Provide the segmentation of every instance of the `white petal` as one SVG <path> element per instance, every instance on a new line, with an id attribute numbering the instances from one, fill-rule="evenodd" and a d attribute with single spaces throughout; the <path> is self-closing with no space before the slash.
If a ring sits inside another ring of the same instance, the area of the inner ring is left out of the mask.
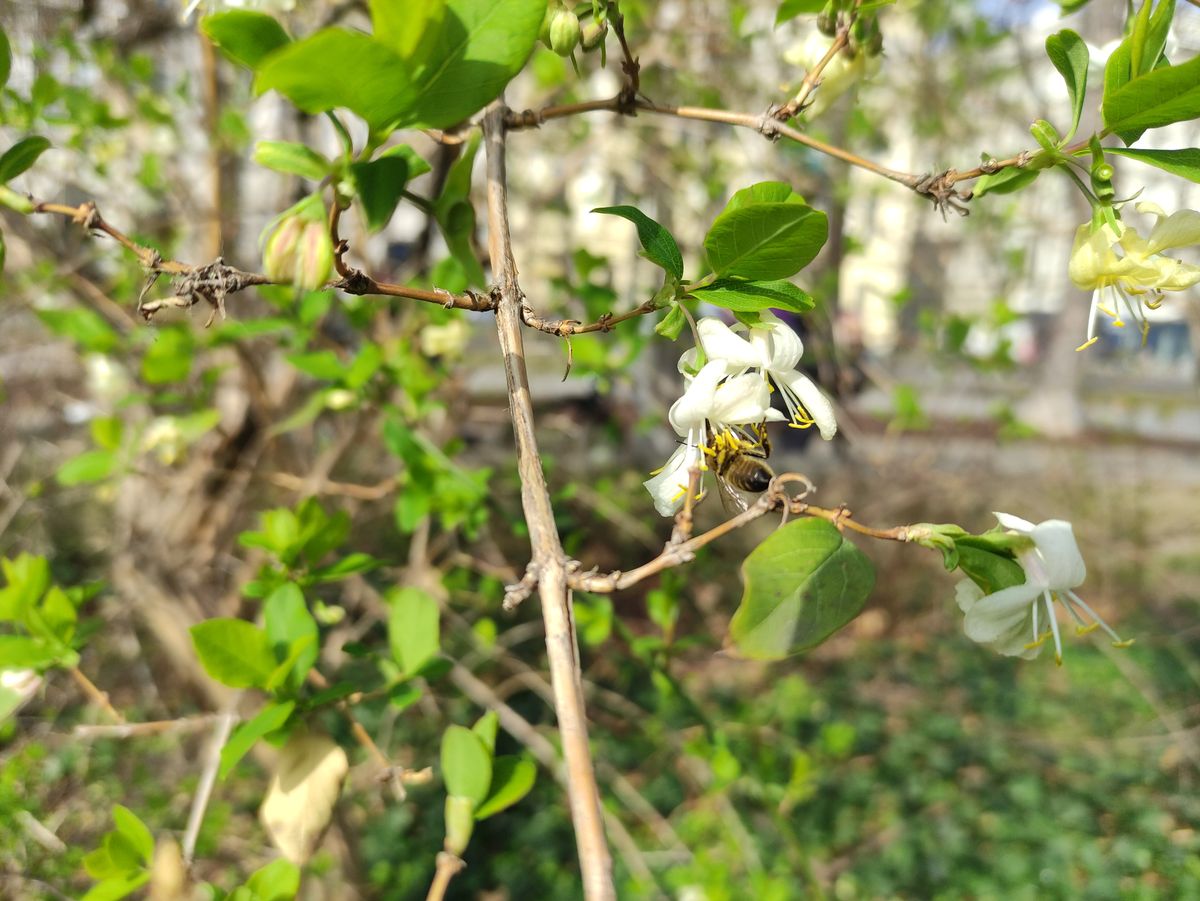
<path id="1" fill-rule="evenodd" d="M 1058 520 L 1049 520 L 1035 526 L 1031 534 L 1043 563 L 1047 585 L 1053 590 L 1064 590 L 1074 588 L 1082 584 L 1086 577 L 1086 565 L 1081 555 L 1070 522 Z"/>
<path id="2" fill-rule="evenodd" d="M 993 511 L 993 514 L 1004 528 L 1026 534 L 1032 532 L 1035 527 L 1033 523 L 1014 515 L 996 511 Z"/>
<path id="3" fill-rule="evenodd" d="M 657 512 L 664 516 L 673 516 L 683 504 L 690 476 L 689 450 L 695 450 L 681 444 L 671 455 L 662 469 L 658 474 L 643 483 L 653 499 Z"/>
<path id="4" fill-rule="evenodd" d="M 792 392 L 804 406 L 816 424 L 823 439 L 829 440 L 837 434 L 837 424 L 832 403 L 816 385 L 807 376 L 800 372 L 795 371 L 775 376 L 782 388 Z"/>
<path id="5" fill-rule="evenodd" d="M 736 334 L 721 320 L 707 316 L 699 321 L 697 327 L 700 344 L 709 359 L 724 361 L 729 372 L 736 372 L 758 365 L 758 355 L 750 342 Z"/>
<path id="6" fill-rule="evenodd" d="M 796 368 L 803 354 L 803 345 L 801 339 L 792 328 L 769 311 L 764 311 L 761 315 L 762 322 L 768 325 L 769 347 L 768 360 L 762 365 L 772 372 L 789 372 Z M 752 329 L 751 334 L 753 340 L 755 332 L 764 330 Z"/>
<path id="7" fill-rule="evenodd" d="M 1148 239 L 1148 243 L 1151 253 L 1157 253 L 1167 249 L 1182 247 L 1200 243 L 1200 212 L 1189 210 L 1181 210 L 1159 220 L 1153 229 Z M 1139 210 L 1146 205 L 1139 203 Z"/>
<path id="8" fill-rule="evenodd" d="M 968 578 L 960 580 L 956 585 L 956 602 L 964 614 L 969 612 L 974 605 L 984 597 L 984 592 L 975 582 Z"/>
<path id="9" fill-rule="evenodd" d="M 748 373 L 728 379 L 717 388 L 709 417 L 715 423 L 730 425 L 757 423 L 763 421 L 770 406 L 769 388 L 765 379 L 757 373 Z"/>
<path id="10" fill-rule="evenodd" d="M 967 612 L 964 623 L 964 631 L 970 639 L 979 643 L 989 644 L 1021 638 L 1022 642 L 1027 641 L 1030 633 L 1027 625 L 1031 615 L 1031 605 L 1039 595 L 1038 586 L 1027 583 L 1010 587 L 982 598 Z"/>
<path id="11" fill-rule="evenodd" d="M 687 387 L 683 396 L 672 405 L 669 414 L 669 420 L 678 434 L 685 435 L 693 429 L 703 426 L 706 419 L 710 418 L 719 384 L 726 374 L 726 368 L 723 362 L 713 360 L 706 364 Z"/>

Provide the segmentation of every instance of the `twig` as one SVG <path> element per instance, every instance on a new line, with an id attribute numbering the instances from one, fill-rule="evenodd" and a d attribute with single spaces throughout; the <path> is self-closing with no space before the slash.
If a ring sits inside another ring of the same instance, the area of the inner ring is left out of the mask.
<path id="1" fill-rule="evenodd" d="M 182 733 L 197 731 L 211 725 L 221 714 L 206 714 L 198 716 L 169 720 L 153 721 L 112 725 L 78 725 L 71 731 L 75 737 L 87 740 L 92 739 L 124 739 L 172 733 Z"/>
<path id="2" fill-rule="evenodd" d="M 363 485 L 323 479 L 314 486 L 310 479 L 285 472 L 273 472 L 264 474 L 267 480 L 285 489 L 297 491 L 311 491 L 318 495 L 334 495 L 369 501 L 379 500 L 386 497 L 395 490 L 396 482 L 394 477 L 387 478 L 373 485 Z"/>
<path id="3" fill-rule="evenodd" d="M 651 300 L 623 314 L 606 313 L 592 323 L 586 325 L 576 320 L 562 319 L 547 319 L 538 315 L 527 305 L 521 306 L 521 320 L 527 326 L 554 335 L 565 338 L 575 335 L 594 332 L 609 332 L 617 324 L 657 311 L 662 308 Z"/>
<path id="4" fill-rule="evenodd" d="M 782 486 L 791 481 L 808 482 L 807 478 L 795 473 L 786 473 L 776 477 L 771 488 L 744 511 L 702 534 L 681 542 L 669 541 L 658 557 L 629 572 L 615 571 L 608 573 L 584 572 L 569 574 L 568 583 L 571 588 L 596 593 L 611 593 L 622 590 L 664 570 L 690 562 L 694 557 L 695 551 L 717 539 L 756 520 L 774 510 L 784 509 L 790 515 L 809 516 L 826 520 L 839 529 L 847 529 L 873 538 L 906 542 L 915 537 L 910 526 L 879 529 L 858 523 L 846 507 L 827 509 L 808 504 L 798 497 L 787 497 Z"/>
<path id="5" fill-rule="evenodd" d="M 522 489 L 522 505 L 530 536 L 532 559 L 538 568 L 538 589 L 546 632 L 546 643 L 558 723 L 566 766 L 568 798 L 575 830 L 585 897 L 590 901 L 615 901 L 611 859 L 604 832 L 600 801 L 588 743 L 578 655 L 574 645 L 574 623 L 565 560 L 538 451 L 521 328 L 522 298 L 512 251 L 507 208 L 505 107 L 501 98 L 489 107 L 483 121 L 487 160 L 488 233 L 491 268 L 498 285 L 495 291 L 497 331 L 504 362 Z"/>
<path id="6" fill-rule="evenodd" d="M 465 862 L 455 855 L 448 852 L 443 851 L 438 853 L 436 860 L 436 868 L 434 878 L 426 897 L 426 901 L 443 901 L 445 894 L 450 882 L 456 874 L 466 867 Z"/>
<path id="7" fill-rule="evenodd" d="M 111 719 L 118 723 L 125 723 L 123 715 L 113 707 L 106 693 L 102 691 L 77 667 L 71 667 L 69 671 L 76 682 L 93 703 L 97 704 Z"/>
<path id="8" fill-rule="evenodd" d="M 196 846 L 206 809 L 210 799 L 220 764 L 221 752 L 238 718 L 234 708 L 236 701 L 236 694 L 225 711 L 218 715 L 216 727 L 206 752 L 205 763 L 197 787 L 185 832 L 181 844 L 183 860 L 189 868 L 193 860 Z"/>

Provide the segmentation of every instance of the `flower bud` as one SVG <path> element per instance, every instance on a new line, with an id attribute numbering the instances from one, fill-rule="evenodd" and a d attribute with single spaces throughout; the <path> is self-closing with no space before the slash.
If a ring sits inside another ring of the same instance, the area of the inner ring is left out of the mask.
<path id="1" fill-rule="evenodd" d="M 460 858 L 467 847 L 473 830 L 474 818 L 474 805 L 471 799 L 463 796 L 451 795 L 446 798 L 445 807 L 445 827 L 444 850 Z"/>
<path id="2" fill-rule="evenodd" d="M 277 228 L 268 240 L 264 256 L 264 266 L 266 273 L 273 281 L 292 284 L 304 290 L 316 290 L 324 286 L 331 273 L 333 265 L 333 248 L 323 220 L 297 215 L 287 217 Z"/>
<path id="3" fill-rule="evenodd" d="M 571 10 L 563 8 L 554 15 L 550 27 L 550 45 L 552 50 L 561 56 L 565 57 L 570 56 L 579 43 L 581 35 L 581 29 L 578 17 Z"/>
<path id="4" fill-rule="evenodd" d="M 608 29 L 608 25 L 606 21 L 600 21 L 592 20 L 586 26 L 582 28 L 581 37 L 581 44 L 584 51 L 589 52 L 593 51 L 602 45 L 605 39 Z"/>
<path id="5" fill-rule="evenodd" d="M 546 9 L 539 32 L 539 39 L 547 48 L 551 48 L 551 42 L 550 33 L 551 25 L 557 13 L 563 8 L 561 0 L 549 0 Z"/>

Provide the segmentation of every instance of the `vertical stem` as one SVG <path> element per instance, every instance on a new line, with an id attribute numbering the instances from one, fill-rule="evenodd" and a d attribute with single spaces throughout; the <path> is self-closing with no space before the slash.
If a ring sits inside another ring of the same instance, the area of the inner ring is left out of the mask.
<path id="1" fill-rule="evenodd" d="M 207 136 L 211 185 L 211 199 L 205 241 L 205 258 L 210 259 L 220 255 L 222 247 L 222 215 L 223 181 L 220 141 L 220 90 L 216 51 L 214 46 L 207 36 L 199 34 L 202 65 L 202 94 L 204 114 L 204 124 Z"/>
<path id="2" fill-rule="evenodd" d="M 556 715 L 564 754 L 569 804 L 575 831 L 585 897 L 589 901 L 613 901 L 612 865 L 603 826 L 599 796 L 588 742 L 578 653 L 575 638 L 571 598 L 567 588 L 565 560 L 537 447 L 520 320 L 522 300 L 512 251 L 507 208 L 504 107 L 502 98 L 489 107 L 483 123 L 487 160 L 488 231 L 491 268 L 500 293 L 496 316 L 499 340 L 503 357 L 516 444 L 518 469 L 522 486 L 522 504 L 530 535 L 532 563 L 539 579 L 538 590 L 546 633 L 546 642 Z"/>

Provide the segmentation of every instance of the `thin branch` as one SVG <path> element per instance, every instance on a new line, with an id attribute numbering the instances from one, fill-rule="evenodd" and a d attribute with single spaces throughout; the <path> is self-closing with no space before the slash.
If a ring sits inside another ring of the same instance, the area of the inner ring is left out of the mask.
<path id="1" fill-rule="evenodd" d="M 426 897 L 426 901 L 443 901 L 447 889 L 454 876 L 466 866 L 465 862 L 455 855 L 448 852 L 443 851 L 438 853 L 434 878 Z"/>
<path id="2" fill-rule="evenodd" d="M 879 529 L 858 523 L 846 507 L 823 508 L 808 504 L 796 497 L 788 497 L 783 491 L 783 485 L 791 481 L 808 481 L 804 477 L 789 473 L 777 477 L 772 487 L 744 511 L 702 534 L 681 542 L 671 540 L 656 558 L 629 572 L 615 571 L 604 574 L 594 572 L 572 573 L 567 580 L 571 588 L 596 593 L 611 593 L 622 590 L 665 570 L 690 562 L 698 549 L 776 510 L 786 510 L 788 515 L 810 516 L 828 521 L 840 530 L 847 529 L 873 538 L 906 542 L 915 537 L 912 527 L 907 526 Z"/>
<path id="3" fill-rule="evenodd" d="M 111 719 L 118 723 L 124 723 L 125 719 L 121 713 L 113 707 L 107 694 L 99 689 L 78 667 L 71 667 L 69 671 L 75 681 L 93 703 L 100 707 Z"/>
<path id="4" fill-rule="evenodd" d="M 497 330 L 504 363 L 522 490 L 522 505 L 530 536 L 532 559 L 538 570 L 538 583 L 557 719 L 566 766 L 568 798 L 575 830 L 585 897 L 591 901 L 615 901 L 611 858 L 605 837 L 599 795 L 589 748 L 571 599 L 567 584 L 566 564 L 541 463 L 534 429 L 533 412 L 521 330 L 522 295 L 512 250 L 507 207 L 505 107 L 501 98 L 488 108 L 483 122 L 487 160 L 488 235 L 492 271 L 499 284 L 495 290 Z"/>
<path id="5" fill-rule="evenodd" d="M 594 322 L 586 325 L 577 320 L 561 319 L 552 320 L 539 316 L 527 305 L 521 306 L 521 320 L 525 325 L 534 329 L 564 338 L 580 334 L 595 332 L 609 332 L 617 324 L 655 312 L 662 308 L 652 301 L 647 302 L 623 314 L 606 313 Z"/>
<path id="6" fill-rule="evenodd" d="M 183 858 L 186 865 L 190 867 L 194 857 L 195 849 L 205 812 L 211 796 L 220 764 L 221 752 L 238 718 L 233 708 L 235 702 L 231 701 L 227 709 L 218 716 L 217 725 L 207 749 L 204 766 L 197 787 L 185 832 L 181 844 Z"/>
<path id="7" fill-rule="evenodd" d="M 220 715 L 215 713 L 177 719 L 108 725 L 76 725 L 72 731 L 73 736 L 87 740 L 92 739 L 124 739 L 167 734 L 180 734 L 200 730 L 212 724 Z"/>

